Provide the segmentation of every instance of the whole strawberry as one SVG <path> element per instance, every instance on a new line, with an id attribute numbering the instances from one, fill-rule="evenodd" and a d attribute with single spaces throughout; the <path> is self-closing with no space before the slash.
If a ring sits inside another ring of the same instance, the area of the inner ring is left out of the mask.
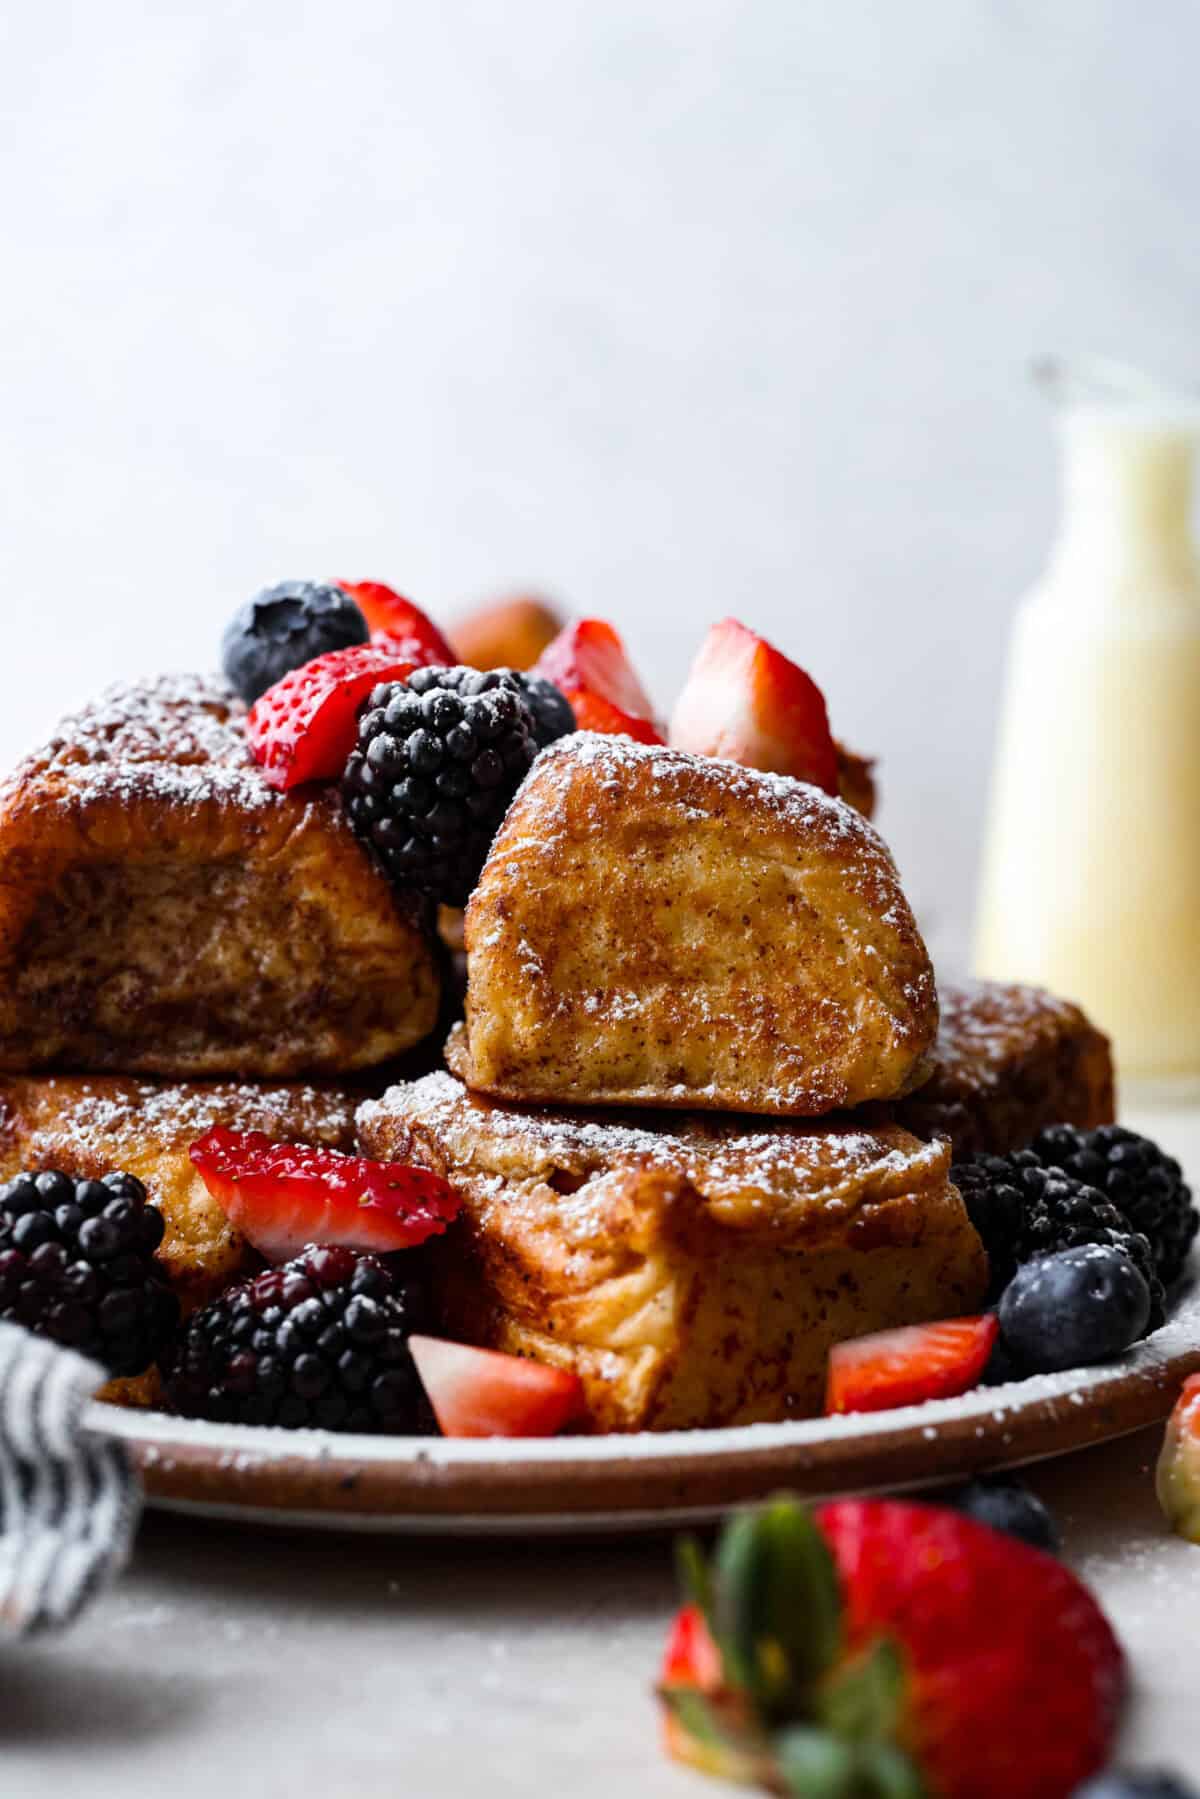
<path id="1" fill-rule="evenodd" d="M 1107 1621 L 1079 1581 L 1054 1558 L 950 1510 L 890 1501 L 837 1502 L 814 1513 L 783 1499 L 728 1525 L 710 1569 L 694 1545 L 686 1546 L 680 1562 L 694 1601 L 676 1619 L 660 1681 L 669 1752 L 693 1765 L 777 1792 L 821 1799 L 1066 1799 L 1108 1759 L 1125 1684 L 1124 1657 Z"/>

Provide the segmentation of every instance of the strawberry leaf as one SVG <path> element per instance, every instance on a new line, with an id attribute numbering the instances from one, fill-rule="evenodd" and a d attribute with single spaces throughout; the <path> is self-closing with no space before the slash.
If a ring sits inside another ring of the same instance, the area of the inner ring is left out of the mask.
<path id="1" fill-rule="evenodd" d="M 901 1714 L 905 1683 L 903 1664 L 897 1646 L 889 1639 L 881 1639 L 868 1649 L 848 1661 L 823 1687 L 818 1697 L 818 1714 L 824 1723 L 842 1739 L 861 1742 L 890 1740 L 895 1733 Z"/>
<path id="2" fill-rule="evenodd" d="M 857 1755 L 863 1792 L 871 1799 L 929 1799 L 928 1790 L 913 1761 L 893 1744 L 873 1743 L 858 1746 Z"/>
<path id="3" fill-rule="evenodd" d="M 851 1743 L 818 1727 L 795 1726 L 777 1735 L 772 1746 L 776 1779 L 770 1784 L 799 1799 L 930 1799 L 926 1788 L 910 1759 L 892 1745 Z"/>
<path id="4" fill-rule="evenodd" d="M 858 1777 L 858 1765 L 855 1749 L 828 1732 L 813 1727 L 796 1726 L 779 1735 L 774 1742 L 774 1759 L 783 1791 L 800 1799 L 859 1799 L 862 1791 Z"/>
<path id="5" fill-rule="evenodd" d="M 760 1511 L 739 1516 L 726 1527 L 717 1552 L 714 1587 L 714 1632 L 731 1682 L 743 1688 L 769 1719 L 802 1719 L 810 1714 L 813 1687 L 832 1665 L 841 1643 L 841 1592 L 832 1556 L 816 1523 L 805 1507 L 781 1498 Z"/>
<path id="6" fill-rule="evenodd" d="M 693 1749 L 700 1752 L 697 1763 L 734 1781 L 746 1784 L 767 1784 L 774 1768 L 769 1741 L 749 1716 L 739 1695 L 728 1693 L 709 1697 L 691 1686 L 666 1683 L 657 1687 L 658 1696 L 666 1711 L 684 1733 Z"/>
<path id="7" fill-rule="evenodd" d="M 702 1547 L 695 1536 L 687 1535 L 676 1540 L 675 1557 L 678 1580 L 685 1596 L 700 1612 L 711 1635 L 713 1631 L 713 1616 L 714 1598 L 712 1576 Z"/>

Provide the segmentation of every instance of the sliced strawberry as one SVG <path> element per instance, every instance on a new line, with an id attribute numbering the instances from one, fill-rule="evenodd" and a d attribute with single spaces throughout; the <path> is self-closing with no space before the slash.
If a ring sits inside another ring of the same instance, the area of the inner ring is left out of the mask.
<path id="1" fill-rule="evenodd" d="M 533 1360 L 417 1334 L 410 1339 L 411 1355 L 444 1436 L 470 1438 L 497 1437 L 544 1437 L 553 1435 L 583 1408 L 583 1388 L 578 1376 Z"/>
<path id="2" fill-rule="evenodd" d="M 1169 1420 L 1157 1467 L 1156 1484 L 1158 1499 L 1167 1521 L 1178 1534 L 1195 1543 L 1200 1543 L 1200 1374 L 1194 1374 L 1186 1380 Z"/>
<path id="3" fill-rule="evenodd" d="M 873 1333 L 838 1344 L 830 1351 L 826 1403 L 826 1414 L 879 1411 L 962 1394 L 977 1385 L 996 1341 L 999 1325 L 994 1313 Z"/>
<path id="4" fill-rule="evenodd" d="M 268 783 L 283 790 L 304 782 L 340 778 L 356 739 L 358 711 L 376 684 L 401 681 L 431 659 L 424 646 L 411 639 L 403 643 L 367 644 L 327 653 L 285 675 L 256 702 L 248 716 L 246 726 L 250 749 Z"/>
<path id="5" fill-rule="evenodd" d="M 666 1715 L 668 1751 L 683 1761 L 782 1793 L 940 1795 L 955 1799 L 1067 1799 L 1110 1755 L 1126 1681 L 1124 1656 L 1107 1620 L 1079 1580 L 1057 1559 L 949 1509 L 879 1500 L 837 1502 L 812 1513 L 792 1501 L 781 1500 L 731 1520 L 708 1567 L 696 1545 L 681 1565 L 709 1620 L 693 1606 L 676 1616 L 658 1691 Z"/>
<path id="6" fill-rule="evenodd" d="M 336 584 L 354 600 L 363 614 L 376 642 L 414 641 L 422 645 L 427 653 L 423 659 L 432 665 L 454 665 L 458 660 L 446 638 L 428 616 L 412 602 L 385 584 L 369 581 L 356 583 L 340 580 Z"/>
<path id="7" fill-rule="evenodd" d="M 216 1126 L 191 1146 L 190 1157 L 205 1185 L 236 1229 L 268 1260 L 282 1263 L 310 1244 L 382 1253 L 412 1247 L 442 1233 L 460 1210 L 461 1198 L 445 1180 L 425 1169 L 358 1158 L 328 1150 L 275 1142 L 261 1132 L 239 1132 Z"/>
<path id="8" fill-rule="evenodd" d="M 835 795 L 839 792 L 839 762 L 823 694 L 805 671 L 736 619 L 728 618 L 713 626 L 700 650 L 673 713 L 669 731 L 670 744 L 693 753 L 729 760 L 767 772 L 779 773 L 814 784 Z"/>
<path id="9" fill-rule="evenodd" d="M 453 625 L 454 660 L 482 670 L 509 668 L 520 671 L 528 670 L 562 629 L 562 619 L 552 606 L 534 596 L 523 596 L 495 602 L 478 608 Z"/>
<path id="10" fill-rule="evenodd" d="M 543 652 L 533 670 L 553 682 L 569 699 L 580 728 L 610 734 L 627 735 L 643 743 L 662 744 L 665 740 L 654 718 L 653 706 L 635 674 L 619 633 L 604 620 L 586 619 L 565 628 Z"/>

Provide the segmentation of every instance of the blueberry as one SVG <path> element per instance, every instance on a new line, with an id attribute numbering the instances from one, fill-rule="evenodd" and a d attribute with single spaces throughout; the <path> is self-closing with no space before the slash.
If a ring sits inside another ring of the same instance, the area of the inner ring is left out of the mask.
<path id="1" fill-rule="evenodd" d="M 936 1500 L 992 1528 L 1017 1538 L 1038 1549 L 1057 1555 L 1060 1548 L 1059 1534 L 1053 1516 L 1043 1502 L 1019 1481 L 1005 1476 L 982 1476 L 946 1493 L 934 1495 Z"/>
<path id="2" fill-rule="evenodd" d="M 1163 1770 L 1146 1770 L 1135 1772 L 1114 1770 L 1095 1777 L 1076 1790 L 1074 1799 L 1197 1799 L 1195 1789 L 1177 1777 Z"/>
<path id="3" fill-rule="evenodd" d="M 1019 1269 L 1000 1299 L 999 1316 L 1003 1342 L 1016 1363 L 1028 1373 L 1053 1371 L 1094 1364 L 1117 1356 L 1144 1334 L 1150 1317 L 1151 1297 L 1148 1282 L 1123 1249 L 1091 1242 L 1031 1262 Z"/>
<path id="4" fill-rule="evenodd" d="M 327 652 L 366 643 L 370 634 L 364 617 L 352 598 L 340 588 L 329 583 L 291 581 L 265 589 L 241 607 L 227 627 L 222 640 L 222 664 L 226 677 L 247 705 L 254 702 L 288 672 Z"/>

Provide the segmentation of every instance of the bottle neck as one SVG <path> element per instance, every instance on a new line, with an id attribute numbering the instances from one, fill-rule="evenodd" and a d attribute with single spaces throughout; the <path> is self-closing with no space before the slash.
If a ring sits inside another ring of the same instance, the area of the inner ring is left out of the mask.
<path id="1" fill-rule="evenodd" d="M 1062 520 L 1051 560 L 1051 579 L 1070 574 L 1072 582 L 1087 581 L 1091 586 L 1147 594 L 1197 586 L 1200 576 L 1190 523 L 1195 439 L 1189 430 L 1165 423 L 1102 412 L 1069 412 L 1062 422 L 1063 464 Z"/>

